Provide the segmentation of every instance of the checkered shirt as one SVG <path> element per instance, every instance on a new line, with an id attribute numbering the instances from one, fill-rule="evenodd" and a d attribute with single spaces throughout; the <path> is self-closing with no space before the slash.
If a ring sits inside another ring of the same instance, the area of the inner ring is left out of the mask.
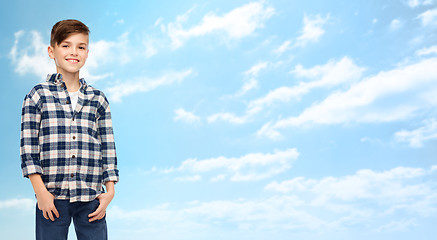
<path id="1" fill-rule="evenodd" d="M 117 167 L 117 162 L 109 104 L 104 94 L 100 91 L 86 84 L 85 80 L 80 78 L 79 98 L 75 109 L 72 109 L 71 100 L 61 74 L 48 75 L 46 82 L 36 85 L 25 97 L 22 110 L 21 129 L 21 164 L 23 176 L 27 177 L 32 174 L 40 174 L 46 187 L 57 199 L 70 200 L 70 202 L 85 202 L 93 200 L 104 191 L 103 184 L 109 181 L 118 182 L 119 178 Z"/>

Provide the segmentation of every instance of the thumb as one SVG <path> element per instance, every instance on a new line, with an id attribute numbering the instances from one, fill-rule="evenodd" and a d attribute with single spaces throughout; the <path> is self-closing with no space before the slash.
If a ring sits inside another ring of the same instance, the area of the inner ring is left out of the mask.
<path id="1" fill-rule="evenodd" d="M 101 212 L 102 208 L 102 207 L 100 204 L 99 207 L 92 213 L 88 215 L 88 217 L 92 217 L 97 215 Z"/>

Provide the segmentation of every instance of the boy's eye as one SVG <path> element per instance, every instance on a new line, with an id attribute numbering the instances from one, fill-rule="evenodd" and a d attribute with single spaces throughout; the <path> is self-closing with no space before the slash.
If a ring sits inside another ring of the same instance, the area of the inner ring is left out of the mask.
<path id="1" fill-rule="evenodd" d="M 64 48 L 68 47 L 68 45 L 62 45 L 63 49 Z"/>
<path id="2" fill-rule="evenodd" d="M 79 49 L 84 50 L 85 50 L 85 47 L 79 47 Z"/>

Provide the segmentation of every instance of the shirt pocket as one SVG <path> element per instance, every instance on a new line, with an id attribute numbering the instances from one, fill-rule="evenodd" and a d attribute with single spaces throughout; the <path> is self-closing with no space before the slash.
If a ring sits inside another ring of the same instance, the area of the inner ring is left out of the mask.
<path id="1" fill-rule="evenodd" d="M 79 134 L 83 135 L 81 137 L 82 141 L 94 144 L 100 144 L 100 142 L 98 136 L 97 119 L 96 112 L 98 111 L 83 111 L 83 110 L 87 110 L 85 107 L 82 111 L 77 114 L 76 117 L 78 124 L 78 128 Z M 88 107 L 89 110 L 93 110 L 93 108 L 89 109 Z"/>
<path id="2" fill-rule="evenodd" d="M 66 151 L 68 146 L 65 144 L 60 144 L 65 141 L 65 139 L 69 131 L 67 124 L 69 120 L 69 113 L 64 111 L 64 106 L 59 102 L 58 98 L 51 96 L 46 96 L 43 100 L 41 107 L 41 117 L 39 129 L 39 142 L 41 158 L 44 159 L 50 159 L 58 156 L 54 156 L 52 151 Z"/>

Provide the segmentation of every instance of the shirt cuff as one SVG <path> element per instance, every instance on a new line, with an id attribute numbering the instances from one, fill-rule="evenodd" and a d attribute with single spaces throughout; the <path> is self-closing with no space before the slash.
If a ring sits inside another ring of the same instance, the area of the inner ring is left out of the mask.
<path id="1" fill-rule="evenodd" d="M 119 177 L 118 170 L 116 169 L 110 169 L 112 170 L 107 170 L 103 172 L 103 183 L 109 182 L 110 181 L 114 181 L 112 182 L 117 183 L 119 181 Z"/>
<path id="2" fill-rule="evenodd" d="M 28 178 L 30 174 L 31 175 L 34 174 L 38 174 L 42 175 L 42 170 L 41 166 L 37 165 L 26 165 L 22 167 L 22 172 L 24 177 Z"/>

